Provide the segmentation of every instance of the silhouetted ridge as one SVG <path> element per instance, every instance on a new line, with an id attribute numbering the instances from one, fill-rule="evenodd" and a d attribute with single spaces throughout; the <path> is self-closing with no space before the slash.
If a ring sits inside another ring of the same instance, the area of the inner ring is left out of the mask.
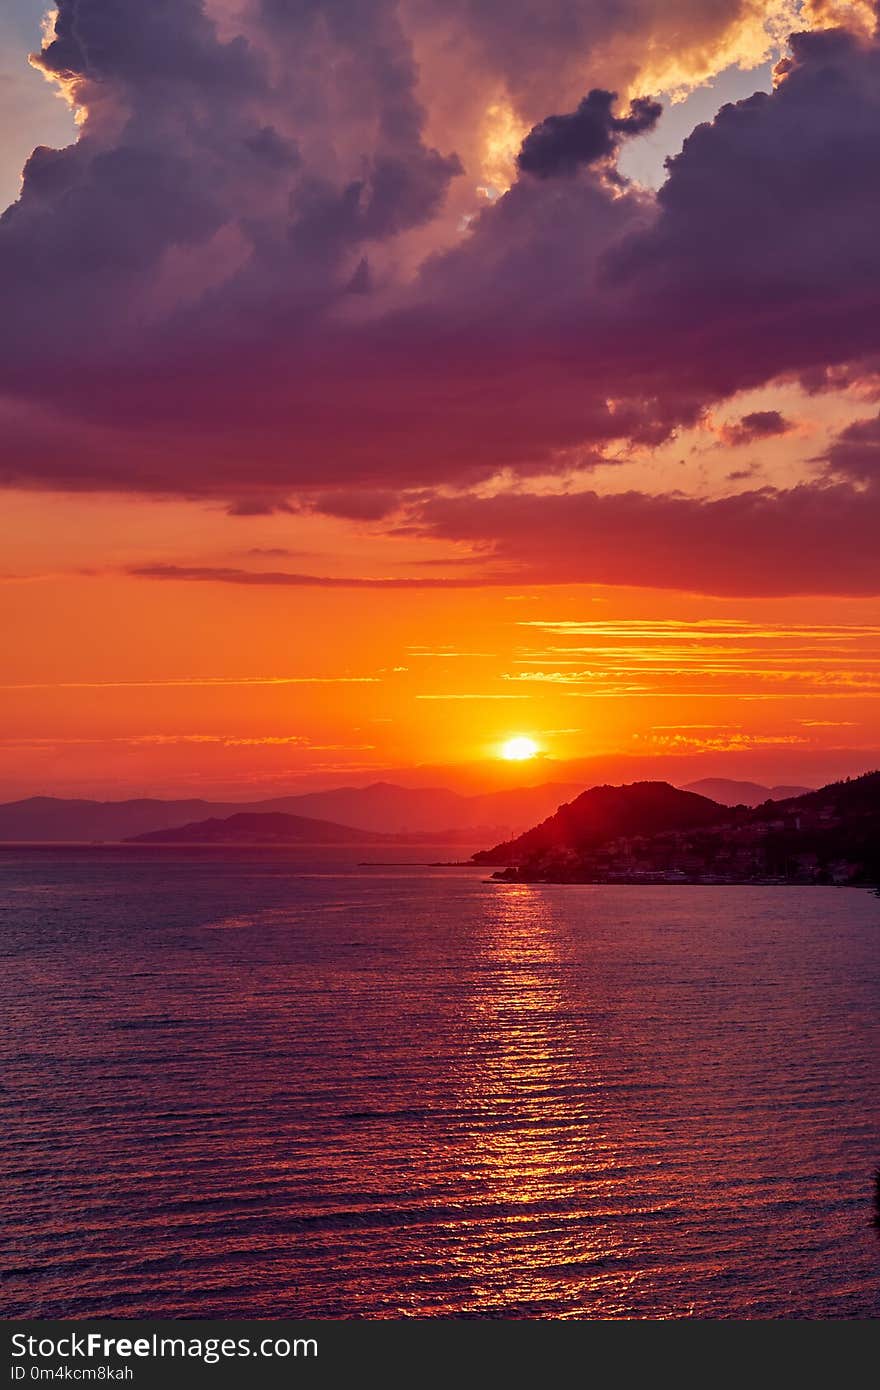
<path id="1" fill-rule="evenodd" d="M 552 850 L 585 851 L 622 836 L 655 834 L 664 831 L 685 829 L 717 823 L 729 815 L 729 809 L 695 793 L 678 789 L 665 782 L 646 781 L 618 787 L 607 785 L 591 788 L 572 801 L 559 807 L 555 814 L 524 834 L 475 855 L 474 862 L 505 865 L 516 864 Z"/>
<path id="2" fill-rule="evenodd" d="M 768 800 L 753 810 L 744 805 L 728 807 L 663 783 L 639 783 L 623 787 L 598 787 L 584 793 L 533 830 L 473 857 L 478 862 L 505 866 L 494 877 L 523 882 L 851 884 L 880 884 L 880 772 L 874 772 L 784 800 Z"/>
<path id="3" fill-rule="evenodd" d="M 827 785 L 815 791 L 771 803 L 777 812 L 799 808 L 810 810 L 821 806 L 838 815 L 858 815 L 862 813 L 880 814 L 880 771 L 873 771 L 857 777 L 844 779 Z"/>
<path id="4" fill-rule="evenodd" d="M 682 789 L 700 794 L 722 805 L 730 807 L 741 805 L 755 807 L 769 800 L 774 801 L 786 800 L 809 793 L 812 789 L 806 786 L 792 785 L 767 786 L 756 783 L 725 778 L 705 778 L 684 784 Z"/>
<path id="5" fill-rule="evenodd" d="M 203 844 L 218 843 L 241 844 L 368 844 L 387 843 L 389 837 L 329 822 L 280 813 L 238 813 L 223 819 L 215 818 L 131 837 L 129 842 L 147 844 Z"/>
<path id="6" fill-rule="evenodd" d="M 549 813 L 566 798 L 577 794 L 579 786 L 564 783 L 510 788 L 468 796 L 443 787 L 407 787 L 379 781 L 363 787 L 346 786 L 249 802 L 231 801 L 136 799 L 103 802 L 38 796 L 0 805 L 0 841 L 67 842 L 120 841 L 209 819 L 226 819 L 234 815 L 280 813 L 338 824 L 369 832 L 433 835 L 438 844 L 458 835 L 472 846 L 518 833 Z"/>

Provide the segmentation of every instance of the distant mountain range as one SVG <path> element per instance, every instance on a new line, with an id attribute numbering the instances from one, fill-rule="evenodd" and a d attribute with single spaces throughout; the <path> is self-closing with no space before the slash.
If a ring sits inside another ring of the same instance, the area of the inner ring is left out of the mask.
<path id="1" fill-rule="evenodd" d="M 487 843 L 508 837 L 545 818 L 581 792 L 583 784 L 550 783 L 467 796 L 442 787 L 411 788 L 380 781 L 365 787 L 347 787 L 245 803 L 195 799 L 167 800 L 146 798 L 114 801 L 36 797 L 0 804 L 0 842 L 121 842 L 152 833 L 240 815 L 279 814 L 315 819 L 359 830 L 386 835 L 431 835 L 439 842 Z M 693 784 L 686 789 L 727 805 L 756 803 L 803 788 L 775 788 L 718 779 Z"/>
<path id="2" fill-rule="evenodd" d="M 438 842 L 464 840 L 471 846 L 516 831 L 545 816 L 580 790 L 580 786 L 552 783 L 472 796 L 462 795 L 445 788 L 409 788 L 387 783 L 377 783 L 364 787 L 347 787 L 248 803 L 189 800 L 138 799 L 108 802 L 36 797 L 0 805 L 0 842 L 118 842 L 211 819 L 223 819 L 242 814 L 283 814 L 321 820 L 373 833 L 435 836 Z"/>
<path id="3" fill-rule="evenodd" d="M 179 827 L 155 831 L 131 837 L 129 843 L 150 844 L 180 844 L 203 845 L 209 844 L 306 845 L 372 845 L 395 843 L 399 837 L 387 836 L 312 818 L 306 818 L 277 812 L 259 813 L 238 813 L 226 818 L 211 818 Z"/>
<path id="4" fill-rule="evenodd" d="M 769 800 L 778 801 L 807 794 L 812 788 L 800 786 L 788 786 L 784 785 L 769 787 L 757 783 L 719 778 L 706 778 L 685 785 L 683 789 L 701 795 L 726 806 L 744 805 L 754 807 Z"/>
<path id="5" fill-rule="evenodd" d="M 619 787 L 602 786 L 588 790 L 533 829 L 474 856 L 474 863 L 504 866 L 494 877 L 525 882 L 647 882 L 877 884 L 880 880 L 880 771 L 780 801 L 767 800 L 755 809 L 739 804 L 733 808 L 665 783 L 645 782 Z"/>

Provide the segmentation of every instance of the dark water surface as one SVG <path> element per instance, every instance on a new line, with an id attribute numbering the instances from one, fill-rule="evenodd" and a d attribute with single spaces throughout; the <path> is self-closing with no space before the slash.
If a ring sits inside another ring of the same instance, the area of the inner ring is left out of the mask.
<path id="1" fill-rule="evenodd" d="M 878 1056 L 880 901 L 859 889 L 490 885 L 473 869 L 356 868 L 351 855 L 308 868 L 279 853 L 4 852 L 0 853 L 0 940 L 4 998 L 0 1207 L 4 1231 L 2 1305 L 5 1316 L 145 1316 L 868 1317 L 880 1314 L 880 1242 L 872 1221 L 872 1176 L 880 1158 Z"/>

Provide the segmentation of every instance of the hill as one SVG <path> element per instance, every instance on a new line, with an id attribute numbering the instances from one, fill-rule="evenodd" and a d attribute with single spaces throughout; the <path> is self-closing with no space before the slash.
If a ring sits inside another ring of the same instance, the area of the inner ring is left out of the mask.
<path id="1" fill-rule="evenodd" d="M 740 805 L 755 807 L 769 801 L 779 801 L 806 794 L 812 789 L 800 786 L 779 786 L 769 787 L 751 782 L 720 778 L 707 778 L 686 784 L 682 789 L 704 796 L 722 805 L 730 807 Z"/>
<path id="2" fill-rule="evenodd" d="M 176 827 L 130 837 L 128 843 L 149 844 L 286 844 L 319 845 L 348 844 L 388 844 L 389 837 L 321 820 L 278 813 L 237 813 L 224 819 L 212 818 Z"/>
<path id="3" fill-rule="evenodd" d="M 774 802 L 774 810 L 789 813 L 803 812 L 816 813 L 842 818 L 858 818 L 880 814 L 880 771 L 873 771 L 854 778 L 848 778 L 790 798 L 781 803 Z"/>
<path id="4" fill-rule="evenodd" d="M 506 865 L 495 877 L 524 882 L 644 882 L 823 884 L 855 885 L 880 883 L 880 771 L 781 801 L 767 800 L 759 808 L 723 807 L 709 801 L 689 822 L 689 809 L 670 800 L 665 784 L 637 784 L 633 787 L 593 789 L 527 834 L 474 858 L 476 862 Z M 644 788 L 666 788 L 662 796 L 645 797 Z"/>
<path id="5" fill-rule="evenodd" d="M 565 784 L 547 784 L 469 796 L 440 787 L 411 788 L 380 782 L 363 787 L 345 787 L 248 803 L 145 798 L 114 801 L 34 797 L 0 805 L 0 841 L 71 842 L 119 841 L 212 818 L 224 819 L 236 814 L 282 813 L 337 823 L 371 832 L 426 834 L 441 842 L 465 836 L 471 845 L 514 833 L 542 818 L 579 789 Z"/>
<path id="6" fill-rule="evenodd" d="M 534 828 L 473 857 L 475 863 L 507 865 L 523 863 L 533 857 L 557 851 L 585 851 L 621 836 L 650 835 L 669 830 L 685 829 L 717 823 L 728 814 L 728 809 L 696 793 L 678 789 L 665 782 L 640 782 L 619 787 L 599 786 L 585 791 Z"/>

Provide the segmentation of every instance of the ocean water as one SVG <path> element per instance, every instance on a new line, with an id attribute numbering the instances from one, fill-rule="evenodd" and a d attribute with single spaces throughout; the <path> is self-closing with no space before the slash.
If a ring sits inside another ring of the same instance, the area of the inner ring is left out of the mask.
<path id="1" fill-rule="evenodd" d="M 357 866 L 344 850 L 308 864 L 280 853 L 84 851 L 0 851 L 0 941 L 3 1000 L 0 1184 L 3 1313 L 7 1316 L 659 1318 L 866 1318 L 880 1314 L 880 1241 L 873 1220 L 873 1178 L 879 1159 L 880 902 L 864 890 L 815 888 L 496 885 L 471 868 Z"/>

